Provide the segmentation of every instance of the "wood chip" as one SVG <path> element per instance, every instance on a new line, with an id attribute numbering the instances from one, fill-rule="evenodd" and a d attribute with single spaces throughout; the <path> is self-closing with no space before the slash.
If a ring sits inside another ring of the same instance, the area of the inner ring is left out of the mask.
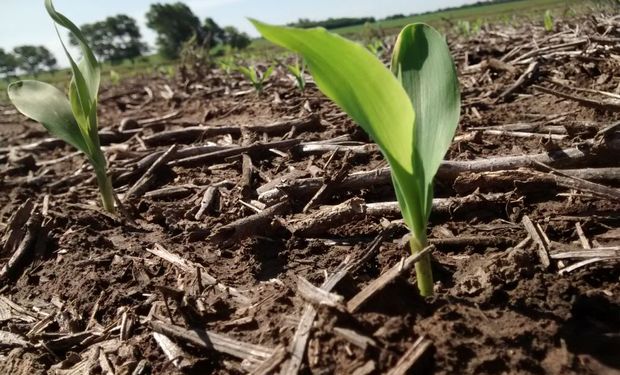
<path id="1" fill-rule="evenodd" d="M 301 276 L 297 276 L 297 290 L 301 297 L 308 302 L 314 305 L 322 305 L 326 306 L 335 307 L 341 306 L 344 300 L 342 296 L 328 292 L 323 289 L 317 287 Z"/>
<path id="2" fill-rule="evenodd" d="M 383 273 L 380 277 L 374 280 L 346 303 L 348 311 L 352 313 L 357 312 L 364 303 L 365 303 L 377 293 L 401 275 L 412 268 L 416 262 L 434 250 L 434 246 L 428 246 L 423 250 L 409 257 L 395 265 L 387 271 Z"/>
<path id="3" fill-rule="evenodd" d="M 522 219 L 522 223 L 532 239 L 535 243 L 537 248 L 537 253 L 541 263 L 546 269 L 550 266 L 550 262 L 548 252 L 549 251 L 547 246 L 538 230 L 531 220 L 527 215 L 524 215 Z"/>
<path id="4" fill-rule="evenodd" d="M 29 347 L 31 344 L 20 335 L 10 332 L 4 331 L 0 331 L 0 347 L 6 347 L 10 348 L 15 347 Z"/>
<path id="5" fill-rule="evenodd" d="M 152 336 L 164 353 L 168 359 L 172 362 L 174 366 L 180 369 L 184 369 L 192 366 L 194 361 L 190 361 L 191 356 L 186 352 L 179 346 L 177 345 L 165 335 L 157 332 L 152 332 Z"/>
<path id="6" fill-rule="evenodd" d="M 159 321 L 151 321 L 150 326 L 156 332 L 177 340 L 180 340 L 204 349 L 213 350 L 231 355 L 242 360 L 248 360 L 257 364 L 270 357 L 274 353 L 273 349 L 268 348 L 263 346 L 245 343 L 231 338 L 227 336 L 213 332 L 195 329 L 193 330 L 187 329 L 174 325 Z"/>
<path id="7" fill-rule="evenodd" d="M 409 370 L 426 351 L 431 345 L 431 341 L 423 336 L 420 336 L 400 359 L 394 368 L 391 369 L 386 375 L 403 375 L 407 374 Z"/>

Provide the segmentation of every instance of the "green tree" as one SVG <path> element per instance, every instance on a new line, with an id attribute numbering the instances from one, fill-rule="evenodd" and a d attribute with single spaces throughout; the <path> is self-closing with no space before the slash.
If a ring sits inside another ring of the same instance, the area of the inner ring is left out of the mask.
<path id="1" fill-rule="evenodd" d="M 22 46 L 15 47 L 13 51 L 16 57 L 19 68 L 35 76 L 40 72 L 45 69 L 51 70 L 55 66 L 57 61 L 51 52 L 43 46 L 24 45 Z"/>
<path id="2" fill-rule="evenodd" d="M 138 26 L 135 20 L 129 16 L 120 14 L 115 16 L 108 17 L 104 20 L 90 24 L 81 25 L 81 29 L 83 34 L 94 53 L 102 60 L 117 62 L 126 59 L 133 59 L 140 56 L 147 50 L 147 46 L 141 40 L 141 34 Z M 70 34 L 70 43 L 75 46 L 78 46 L 78 42 L 74 35 Z"/>
<path id="3" fill-rule="evenodd" d="M 8 79 L 12 75 L 13 75 L 18 66 L 18 63 L 16 58 L 13 54 L 5 52 L 5 50 L 0 47 L 0 75 L 6 76 L 4 77 Z"/>
<path id="4" fill-rule="evenodd" d="M 203 25 L 203 37 L 202 44 L 207 47 L 214 47 L 225 42 L 225 30 L 220 27 L 212 18 L 206 18 Z"/>
<path id="5" fill-rule="evenodd" d="M 203 27 L 202 29 L 199 18 L 194 14 L 188 6 L 180 2 L 170 4 L 152 4 L 146 16 L 147 22 L 147 26 L 152 29 L 158 34 L 157 41 L 159 52 L 162 56 L 170 58 L 177 58 L 181 50 L 183 43 L 195 36 L 201 44 L 205 38 Z"/>
<path id="6" fill-rule="evenodd" d="M 233 26 L 228 26 L 223 29 L 224 32 L 223 43 L 237 49 L 243 49 L 247 47 L 251 42 L 249 35 L 243 32 L 241 32 Z"/>

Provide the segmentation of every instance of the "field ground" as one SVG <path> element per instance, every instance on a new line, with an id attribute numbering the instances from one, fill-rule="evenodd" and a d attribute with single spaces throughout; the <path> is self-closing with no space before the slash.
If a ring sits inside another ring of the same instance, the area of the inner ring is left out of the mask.
<path id="1" fill-rule="evenodd" d="M 101 211 L 92 171 L 82 155 L 46 134 L 41 126 L 23 118 L 9 104 L 0 105 L 0 374 L 292 374 L 620 374 L 620 312 L 620 19 L 617 10 L 557 20 L 553 33 L 533 24 L 489 24 L 476 35 L 446 35 L 457 65 L 462 91 L 462 115 L 457 134 L 437 177 L 429 233 L 435 279 L 435 297 L 424 299 L 417 296 L 411 258 L 402 242 L 407 232 L 400 219 L 385 160 L 367 136 L 311 84 L 303 94 L 280 67 L 259 96 L 240 75 L 214 70 L 186 71 L 184 76 L 138 75 L 102 88 L 100 110 L 101 139 L 123 212 L 115 216 Z"/>

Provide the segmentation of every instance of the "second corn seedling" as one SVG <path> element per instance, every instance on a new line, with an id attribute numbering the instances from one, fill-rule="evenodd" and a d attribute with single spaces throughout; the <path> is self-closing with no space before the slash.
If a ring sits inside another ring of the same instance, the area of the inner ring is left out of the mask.
<path id="1" fill-rule="evenodd" d="M 79 64 L 75 62 L 61 41 L 64 50 L 69 60 L 73 75 L 69 88 L 69 98 L 55 87 L 49 84 L 37 81 L 28 80 L 12 83 L 8 88 L 9 99 L 22 114 L 42 124 L 50 133 L 81 151 L 86 155 L 95 172 L 104 208 L 111 213 L 115 211 L 113 189 L 110 178 L 107 174 L 107 165 L 105 157 L 101 149 L 98 131 L 97 108 L 97 98 L 100 81 L 100 66 L 78 27 L 62 14 L 57 12 L 54 8 L 51 0 L 45 0 L 45 6 L 48 13 L 55 23 L 69 30 L 78 40 L 83 57 Z"/>
<path id="2" fill-rule="evenodd" d="M 254 88 L 258 94 L 262 94 L 264 87 L 265 82 L 266 82 L 273 72 L 274 68 L 275 67 L 271 66 L 264 72 L 260 72 L 254 67 L 244 67 L 242 66 L 237 68 L 251 83 Z"/>
<path id="3" fill-rule="evenodd" d="M 413 253 L 419 253 L 427 244 L 426 232 L 432 205 L 433 191 L 433 179 L 450 144 L 458 123 L 460 111 L 460 96 L 455 67 L 444 37 L 431 27 L 424 24 L 411 24 L 402 30 L 394 48 L 391 71 L 375 56 L 362 46 L 322 29 L 300 29 L 272 26 L 256 21 L 252 21 L 260 33 L 267 39 L 299 54 L 304 58 L 319 89 L 353 118 L 376 142 L 390 164 L 394 188 L 404 220 L 411 232 L 410 246 Z M 417 285 L 422 295 L 427 296 L 433 294 L 433 282 L 429 255 L 416 262 Z"/>

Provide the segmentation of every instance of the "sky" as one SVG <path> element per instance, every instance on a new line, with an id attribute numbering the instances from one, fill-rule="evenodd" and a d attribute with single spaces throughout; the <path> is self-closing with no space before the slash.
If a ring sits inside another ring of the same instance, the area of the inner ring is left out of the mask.
<path id="1" fill-rule="evenodd" d="M 268 23 L 283 24 L 295 21 L 300 18 L 319 20 L 331 17 L 361 17 L 370 16 L 378 18 L 400 13 L 407 14 L 416 13 L 475 2 L 476 0 L 289 0 L 186 0 L 185 2 L 201 20 L 211 16 L 220 26 L 234 26 L 252 36 L 258 35 L 245 17 L 252 17 Z M 0 47 L 8 51 L 19 45 L 44 45 L 56 56 L 61 66 L 67 66 L 51 20 L 45 11 L 42 0 L 0 0 Z M 54 0 L 55 8 L 78 25 L 95 22 L 116 14 L 126 14 L 136 19 L 139 25 L 145 42 L 151 47 L 155 46 L 155 34 L 145 26 L 145 15 L 152 3 L 171 3 L 179 0 Z M 66 38 L 66 32 L 61 32 L 62 36 Z"/>

